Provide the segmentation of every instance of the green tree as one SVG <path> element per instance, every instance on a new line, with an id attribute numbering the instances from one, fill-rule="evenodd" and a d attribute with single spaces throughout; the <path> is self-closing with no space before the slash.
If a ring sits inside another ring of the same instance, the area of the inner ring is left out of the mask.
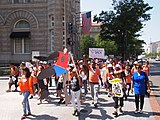
<path id="1" fill-rule="evenodd" d="M 104 48 L 106 56 L 107 55 L 113 55 L 114 54 L 115 55 L 117 50 L 117 46 L 115 45 L 115 41 L 107 40 L 104 41 L 102 40 L 101 39 L 98 35 L 96 38 L 96 47 L 99 48 Z"/>
<path id="2" fill-rule="evenodd" d="M 128 53 L 135 53 L 135 55 L 141 54 L 143 45 L 140 44 L 145 44 L 144 40 L 139 40 L 138 37 L 141 36 L 140 33 L 141 30 L 144 26 L 144 22 L 150 20 L 150 14 L 146 13 L 153 7 L 150 7 L 148 3 L 144 3 L 144 1 L 142 0 L 113 0 L 113 4 L 114 10 L 112 11 L 105 11 L 107 12 L 102 11 L 99 15 L 100 16 L 95 15 L 94 17 L 94 21 L 101 22 L 102 22 L 100 36 L 102 41 L 110 40 L 114 41 L 117 46 L 117 54 L 121 55 L 123 58 L 124 59 L 125 59 L 131 55 Z M 133 48 L 133 45 L 135 49 L 131 49 Z M 130 51 L 132 52 L 127 52 Z M 136 48 L 136 52 L 135 50 Z"/>
<path id="3" fill-rule="evenodd" d="M 95 48 L 96 47 L 95 38 L 89 35 L 85 35 L 81 37 L 80 45 L 81 53 L 87 55 L 89 55 L 89 48 Z"/>

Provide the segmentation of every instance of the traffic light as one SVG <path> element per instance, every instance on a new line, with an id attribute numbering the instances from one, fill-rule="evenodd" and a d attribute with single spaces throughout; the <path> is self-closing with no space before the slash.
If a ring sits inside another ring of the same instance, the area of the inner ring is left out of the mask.
<path id="1" fill-rule="evenodd" d="M 67 44 L 71 46 L 73 45 L 73 43 L 71 39 L 69 38 L 67 38 Z"/>
<path id="2" fill-rule="evenodd" d="M 68 25 L 68 32 L 71 33 L 73 32 L 73 24 L 70 22 Z"/>

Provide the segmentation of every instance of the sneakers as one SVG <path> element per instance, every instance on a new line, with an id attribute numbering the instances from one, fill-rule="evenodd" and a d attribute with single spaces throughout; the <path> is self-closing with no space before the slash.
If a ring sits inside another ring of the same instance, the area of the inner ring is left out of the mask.
<path id="1" fill-rule="evenodd" d="M 75 109 L 72 115 L 74 115 L 75 116 L 77 112 L 77 108 L 76 111 Z"/>
<path id="2" fill-rule="evenodd" d="M 11 90 L 9 89 L 7 90 L 5 91 L 7 92 L 11 92 Z"/>
<path id="3" fill-rule="evenodd" d="M 61 101 L 58 102 L 58 104 L 61 104 L 64 99 L 63 98 L 59 100 Z"/>
<path id="4" fill-rule="evenodd" d="M 118 117 L 118 113 L 117 112 L 113 112 L 115 113 L 111 113 L 115 116 L 113 117 Z"/>
<path id="5" fill-rule="evenodd" d="M 119 112 L 122 113 L 124 113 L 122 109 L 123 108 L 119 108 Z"/>
<path id="6" fill-rule="evenodd" d="M 80 116 L 80 112 L 77 111 L 77 115 L 75 116 Z"/>
<path id="7" fill-rule="evenodd" d="M 135 114 L 139 114 L 137 113 L 142 114 L 143 114 L 143 113 L 142 109 L 138 110 L 137 108 L 134 112 Z"/>
<path id="8" fill-rule="evenodd" d="M 96 102 L 94 105 L 95 109 L 96 108 L 98 107 Z"/>
<path id="9" fill-rule="evenodd" d="M 140 112 L 138 113 L 143 114 L 143 111 L 141 110 L 138 111 Z"/>
<path id="10" fill-rule="evenodd" d="M 27 116 L 32 115 L 31 112 L 28 112 Z"/>
<path id="11" fill-rule="evenodd" d="M 137 109 L 133 112 L 136 114 L 138 114 L 138 110 Z"/>
<path id="12" fill-rule="evenodd" d="M 80 113 L 77 109 L 73 111 L 75 112 L 71 115 L 78 116 L 80 115 Z"/>
<path id="13" fill-rule="evenodd" d="M 29 99 L 32 99 L 33 98 L 32 94 Z"/>
<path id="14" fill-rule="evenodd" d="M 21 120 L 25 119 L 27 115 L 24 114 L 21 118 Z"/>
<path id="15" fill-rule="evenodd" d="M 108 97 L 112 97 L 112 93 L 108 93 Z"/>
<path id="16" fill-rule="evenodd" d="M 18 90 L 16 89 L 11 92 L 18 92 Z"/>

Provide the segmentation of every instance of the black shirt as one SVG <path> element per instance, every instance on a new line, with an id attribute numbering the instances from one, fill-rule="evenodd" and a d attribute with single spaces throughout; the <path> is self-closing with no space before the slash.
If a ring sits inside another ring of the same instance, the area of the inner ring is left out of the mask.
<path id="1" fill-rule="evenodd" d="M 74 77 L 72 77 L 71 82 L 71 87 L 72 91 L 76 91 L 80 90 L 80 86 L 79 83 L 78 78 Z"/>

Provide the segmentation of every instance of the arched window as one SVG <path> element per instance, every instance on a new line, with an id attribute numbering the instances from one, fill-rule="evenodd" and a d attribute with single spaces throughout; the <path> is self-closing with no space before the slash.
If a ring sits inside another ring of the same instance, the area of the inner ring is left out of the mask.
<path id="1" fill-rule="evenodd" d="M 22 21 L 18 21 L 15 25 L 15 28 L 30 28 L 30 24 L 26 21 L 24 20 L 20 20 Z"/>
<path id="2" fill-rule="evenodd" d="M 21 21 L 17 21 L 14 25 L 14 29 L 15 27 L 16 31 L 12 32 L 10 36 L 14 41 L 14 53 L 17 54 L 27 54 L 31 52 L 30 47 L 30 32 L 29 27 L 30 29 L 30 24 L 25 20 L 19 20 Z"/>

